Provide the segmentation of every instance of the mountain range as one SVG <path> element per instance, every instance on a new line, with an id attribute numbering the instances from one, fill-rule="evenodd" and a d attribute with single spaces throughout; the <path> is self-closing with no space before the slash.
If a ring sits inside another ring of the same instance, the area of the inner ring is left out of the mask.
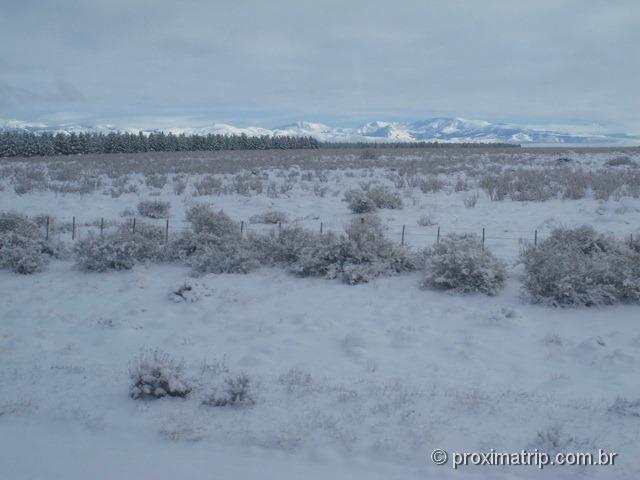
<path id="1" fill-rule="evenodd" d="M 231 125 L 214 123 L 197 127 L 177 127 L 161 129 L 167 133 L 182 134 L 245 134 L 249 136 L 311 136 L 321 141 L 332 142 L 436 142 L 459 143 L 465 142 L 531 144 L 640 144 L 640 136 L 622 133 L 602 133 L 567 131 L 561 131 L 539 127 L 530 127 L 504 123 L 492 123 L 484 121 L 442 117 L 410 122 L 395 122 L 375 121 L 367 123 L 359 127 L 334 127 L 319 123 L 305 122 L 298 122 L 274 128 L 250 127 L 236 127 Z M 0 120 L 0 131 L 43 133 L 101 132 L 106 133 L 114 131 L 147 132 L 160 131 L 160 129 L 130 128 L 121 128 L 111 125 L 82 125 L 64 124 L 52 125 L 14 120 Z"/>

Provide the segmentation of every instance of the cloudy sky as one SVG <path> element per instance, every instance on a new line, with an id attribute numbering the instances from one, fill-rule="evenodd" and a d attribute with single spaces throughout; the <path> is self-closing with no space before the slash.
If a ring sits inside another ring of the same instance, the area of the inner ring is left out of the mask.
<path id="1" fill-rule="evenodd" d="M 215 122 L 272 127 L 299 119 L 352 127 L 367 120 L 413 120 L 441 115 L 529 124 L 601 125 L 607 129 L 640 134 L 640 1 L 636 0 L 329 0 L 179 0 L 0 0 L 0 118 L 47 122 L 104 123 L 142 127 L 187 126 Z"/>

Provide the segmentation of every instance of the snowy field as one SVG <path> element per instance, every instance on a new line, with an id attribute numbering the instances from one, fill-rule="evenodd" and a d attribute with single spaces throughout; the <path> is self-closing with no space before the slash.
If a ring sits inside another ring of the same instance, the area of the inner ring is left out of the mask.
<path id="1" fill-rule="evenodd" d="M 52 260 L 44 270 L 26 276 L 2 269 L 0 276 L 0 477 L 11 479 L 323 478 L 401 479 L 426 478 L 636 478 L 640 472 L 640 338 L 638 305 L 559 308 L 530 303 L 522 292 L 520 250 L 537 240 L 542 242 L 554 227 L 587 225 L 621 239 L 640 236 L 640 150 L 622 150 L 353 150 L 340 151 L 183 153 L 3 160 L 0 164 L 0 210 L 26 214 L 68 251 L 84 238 L 125 225 L 152 223 L 168 231 L 168 240 L 190 228 L 184 215 L 193 204 L 211 204 L 242 224 L 243 236 L 294 226 L 325 233 L 340 232 L 355 216 L 344 197 L 347 192 L 381 190 L 401 201 L 401 208 L 376 208 L 388 239 L 417 251 L 453 232 L 485 233 L 485 248 L 507 264 L 507 284 L 496 296 L 455 294 L 420 288 L 421 271 L 378 277 L 356 286 L 324 278 L 301 278 L 279 268 L 261 267 L 246 274 L 195 274 L 180 262 L 137 263 L 132 269 L 99 273 L 79 271 L 71 254 Z M 617 452 L 615 466 L 469 466 L 433 465 L 429 454 L 438 448 L 451 452 L 593 452 Z M 157 349 L 183 362 L 183 378 L 191 387 L 188 395 L 150 400 L 130 398 L 129 368 L 143 349 Z M 247 400 L 231 405 L 206 404 L 211 392 L 244 375 L 251 382 Z M 141 214 L 140 201 L 169 202 L 168 214 L 153 220 Z M 169 294 L 186 281 L 193 283 L 196 301 L 180 301 Z"/>

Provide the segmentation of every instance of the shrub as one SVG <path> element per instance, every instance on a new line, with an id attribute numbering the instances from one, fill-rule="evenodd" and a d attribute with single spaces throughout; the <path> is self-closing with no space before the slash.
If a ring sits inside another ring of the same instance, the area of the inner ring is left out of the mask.
<path id="1" fill-rule="evenodd" d="M 619 156 L 621 157 L 615 157 L 608 160 L 605 163 L 606 166 L 637 166 L 636 162 L 635 162 L 628 157 L 624 156 Z"/>
<path id="2" fill-rule="evenodd" d="M 145 179 L 145 182 L 148 187 L 154 187 L 152 188 L 162 189 L 166 184 L 168 179 L 167 175 L 157 174 L 148 175 Z"/>
<path id="3" fill-rule="evenodd" d="M 101 236 L 97 236 L 91 232 L 88 236 L 78 241 L 74 249 L 76 257 L 76 264 L 83 270 L 98 272 L 103 272 L 111 270 L 127 270 L 133 268 L 136 262 L 136 256 L 137 248 L 134 242 L 128 238 L 117 234 L 112 234 Z"/>
<path id="4" fill-rule="evenodd" d="M 239 235 L 239 226 L 228 216 L 221 210 L 217 212 L 210 206 L 205 204 L 198 204 L 189 208 L 186 212 L 186 220 L 191 223 L 193 231 L 197 234 L 202 233 L 206 233 L 221 237 L 229 235 Z"/>
<path id="5" fill-rule="evenodd" d="M 428 226 L 432 226 L 436 224 L 435 223 L 432 218 L 431 215 L 425 214 L 419 217 L 417 221 L 417 224 L 424 227 Z"/>
<path id="6" fill-rule="evenodd" d="M 126 224 L 120 226 L 116 232 L 99 236 L 92 232 L 86 237 L 78 241 L 75 246 L 76 264 L 81 268 L 88 271 L 103 272 L 111 270 L 124 270 L 131 269 L 138 261 L 164 261 L 167 257 L 164 241 L 164 232 L 162 228 L 138 222 L 134 234 L 130 225 Z"/>
<path id="7" fill-rule="evenodd" d="M 42 234 L 37 224 L 25 216 L 15 212 L 2 212 L 0 215 L 0 233 L 14 233 L 26 237 L 34 239 L 42 238 Z"/>
<path id="8" fill-rule="evenodd" d="M 475 208 L 476 205 L 479 198 L 479 196 L 476 192 L 475 194 L 470 195 L 463 198 L 463 202 L 466 208 Z"/>
<path id="9" fill-rule="evenodd" d="M 454 186 L 454 190 L 455 192 L 466 191 L 470 188 L 467 182 L 467 181 L 462 178 L 457 178 L 456 182 Z"/>
<path id="10" fill-rule="evenodd" d="M 29 237 L 9 232 L 11 233 L 0 233 L 0 269 L 9 269 L 16 273 L 25 274 L 29 274 L 43 270 L 48 262 L 49 257 L 46 252 L 43 242 L 35 240 Z"/>
<path id="11" fill-rule="evenodd" d="M 628 245 L 611 237 L 599 234 L 589 225 L 571 229 L 561 228 L 554 230 L 548 238 L 534 246 L 529 246 L 522 252 L 520 259 L 524 265 L 525 272 L 523 285 L 534 303 L 541 303 L 557 306 L 588 306 L 640 301 L 640 254 Z"/>
<path id="12" fill-rule="evenodd" d="M 187 182 L 185 179 L 181 178 L 175 178 L 174 181 L 173 185 L 174 193 L 177 195 L 182 195 L 185 191 L 187 186 Z"/>
<path id="13" fill-rule="evenodd" d="M 443 181 L 439 180 L 436 176 L 430 176 L 429 178 L 423 179 L 419 182 L 419 186 L 420 190 L 424 193 L 434 192 L 438 192 L 443 189 L 445 185 Z"/>
<path id="14" fill-rule="evenodd" d="M 250 405 L 254 403 L 254 399 L 251 390 L 251 381 L 249 375 L 242 373 L 234 377 L 230 376 L 225 378 L 225 385 L 220 394 L 214 392 L 202 401 L 204 405 L 219 407 L 228 406 Z"/>
<path id="15" fill-rule="evenodd" d="M 611 412 L 619 415 L 624 416 L 640 417 L 640 398 L 629 402 L 628 398 L 617 396 L 613 404 L 607 409 Z"/>
<path id="16" fill-rule="evenodd" d="M 259 266 L 255 253 L 251 249 L 250 241 L 241 238 L 239 225 L 235 222 L 222 211 L 216 212 L 210 207 L 206 205 L 197 205 L 190 208 L 187 212 L 187 220 L 191 222 L 194 231 L 183 235 L 171 244 L 169 257 L 181 259 L 191 266 L 196 273 L 247 273 Z"/>
<path id="17" fill-rule="evenodd" d="M 222 180 L 211 175 L 207 175 L 199 181 L 194 182 L 194 188 L 195 190 L 194 195 L 198 196 L 209 195 L 220 195 L 224 190 L 224 184 Z"/>
<path id="18" fill-rule="evenodd" d="M 265 224 L 276 224 L 283 223 L 287 222 L 287 218 L 286 214 L 280 211 L 271 210 L 260 214 L 254 215 L 249 218 L 249 222 L 254 224 L 258 223 Z"/>
<path id="19" fill-rule="evenodd" d="M 131 381 L 130 396 L 135 399 L 147 399 L 160 398 L 166 396 L 184 397 L 192 390 L 184 376 L 182 363 L 175 361 L 168 353 L 157 350 L 143 350 L 140 355 L 131 362 L 129 368 L 129 373 Z"/>
<path id="20" fill-rule="evenodd" d="M 354 213 L 358 214 L 369 213 L 375 211 L 377 207 L 375 203 L 372 199 L 367 196 L 366 192 L 359 190 L 350 190 L 345 193 L 345 199 L 348 203 L 349 209 Z"/>
<path id="21" fill-rule="evenodd" d="M 342 247 L 342 238 L 331 232 L 315 237 L 308 245 L 303 245 L 297 253 L 297 259 L 290 265 L 289 270 L 296 275 L 303 277 L 317 277 L 336 278 L 339 274 L 343 260 Z"/>
<path id="22" fill-rule="evenodd" d="M 398 193 L 384 187 L 369 187 L 365 190 L 350 190 L 345 193 L 345 199 L 353 213 L 362 214 L 372 212 L 378 208 L 399 209 L 403 207 L 402 199 Z"/>
<path id="23" fill-rule="evenodd" d="M 12 270 L 16 273 L 29 274 L 42 270 L 48 262 L 49 256 L 54 254 L 53 248 L 45 241 L 44 236 L 35 222 L 15 212 L 1 212 L 0 217 L 0 268 Z"/>
<path id="24" fill-rule="evenodd" d="M 209 237 L 207 242 L 197 245 L 193 254 L 189 258 L 188 263 L 196 273 L 213 273 L 217 274 L 226 273 L 248 273 L 259 266 L 255 253 L 250 249 L 247 241 L 237 237 L 228 236 L 221 238 Z"/>
<path id="25" fill-rule="evenodd" d="M 165 202 L 158 200 L 144 200 L 140 201 L 137 207 L 138 211 L 141 215 L 146 217 L 155 219 L 164 218 L 168 218 L 169 214 L 170 204 L 169 202 Z"/>
<path id="26" fill-rule="evenodd" d="M 470 234 L 449 234 L 439 243 L 425 250 L 424 255 L 425 264 L 424 269 L 425 275 L 422 283 L 422 287 L 448 290 L 460 293 L 469 293 L 478 292 L 494 296 L 503 286 L 506 279 L 506 266 L 483 247 L 476 235 Z"/>
<path id="27" fill-rule="evenodd" d="M 370 187 L 366 193 L 367 197 L 374 202 L 377 208 L 398 209 L 402 209 L 403 205 L 402 200 L 398 192 L 393 191 L 385 187 Z"/>
<path id="28" fill-rule="evenodd" d="M 261 263 L 272 266 L 281 265 L 291 265 L 298 261 L 303 250 L 310 247 L 320 241 L 319 234 L 313 233 L 300 227 L 283 227 L 277 232 L 272 231 L 265 234 L 250 234 L 248 238 L 251 250 L 254 251 L 257 258 Z"/>
<path id="29" fill-rule="evenodd" d="M 318 235 L 312 245 L 301 249 L 298 261 L 292 267 L 292 271 L 301 276 L 324 276 L 328 278 L 339 278 L 346 283 L 351 284 L 364 283 L 378 276 L 398 274 L 403 271 L 410 271 L 416 268 L 416 259 L 407 249 L 395 245 L 385 238 L 380 220 L 377 216 L 356 218 L 347 226 L 345 235 L 339 237 L 332 234 Z"/>

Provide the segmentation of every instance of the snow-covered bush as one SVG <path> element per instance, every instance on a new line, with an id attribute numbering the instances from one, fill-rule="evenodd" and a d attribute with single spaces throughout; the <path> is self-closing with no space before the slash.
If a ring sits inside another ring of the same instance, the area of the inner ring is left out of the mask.
<path id="1" fill-rule="evenodd" d="M 165 218 L 169 216 L 170 203 L 157 200 L 143 200 L 138 203 L 137 209 L 139 213 L 143 216 L 154 219 Z"/>
<path id="2" fill-rule="evenodd" d="M 90 231 L 88 236 L 79 240 L 76 244 L 74 250 L 76 259 L 76 263 L 81 269 L 89 271 L 102 272 L 113 270 L 127 270 L 133 268 L 136 262 L 136 254 L 138 249 L 134 242 L 128 237 L 117 234 L 112 234 L 99 236 Z"/>
<path id="3" fill-rule="evenodd" d="M 198 196 L 209 195 L 221 195 L 224 191 L 224 184 L 222 180 L 212 175 L 207 175 L 200 180 L 195 182 L 194 183 L 194 195 Z"/>
<path id="4" fill-rule="evenodd" d="M 448 290 L 460 293 L 469 293 L 478 292 L 494 296 L 503 286 L 506 279 L 506 268 L 503 262 L 496 258 L 487 250 L 482 248 L 482 244 L 475 234 L 449 234 L 437 244 L 424 250 L 424 277 L 421 284 L 423 287 Z"/>
<path id="5" fill-rule="evenodd" d="M 130 396 L 135 399 L 147 399 L 160 398 L 166 396 L 184 397 L 190 393 L 191 388 L 183 372 L 183 364 L 175 360 L 166 352 L 157 349 L 155 350 L 144 350 L 130 363 L 129 372 L 131 381 Z"/>
<path id="6" fill-rule="evenodd" d="M 287 215 L 283 212 L 274 210 L 270 210 L 265 212 L 261 214 L 254 215 L 249 218 L 249 222 L 255 224 L 257 223 L 262 224 L 276 224 L 283 223 L 287 222 Z"/>
<path id="7" fill-rule="evenodd" d="M 423 179 L 419 182 L 419 186 L 420 190 L 424 193 L 434 192 L 438 192 L 444 188 L 445 183 L 436 177 L 431 175 L 430 177 Z"/>
<path id="8" fill-rule="evenodd" d="M 598 233 L 590 225 L 576 228 L 561 228 L 554 230 L 548 238 L 533 246 L 525 248 L 520 257 L 525 269 L 523 284 L 533 302 L 559 306 L 587 306 L 640 301 L 640 254 L 626 243 Z"/>
<path id="9" fill-rule="evenodd" d="M 33 221 L 25 216 L 15 212 L 9 211 L 11 212 L 0 212 L 0 234 L 5 233 L 12 233 L 33 239 L 38 239 L 43 238 L 42 233 L 37 224 Z"/>
<path id="10" fill-rule="evenodd" d="M 194 253 L 190 256 L 187 263 L 198 273 L 213 273 L 217 274 L 226 273 L 248 273 L 259 266 L 255 253 L 250 248 L 249 242 L 237 236 L 228 236 L 220 238 L 209 236 L 208 241 L 200 244 L 196 245 Z"/>
<path id="11" fill-rule="evenodd" d="M 610 159 L 605 162 L 605 165 L 610 166 L 637 166 L 637 163 L 630 159 L 629 157 L 625 156 L 621 156 L 619 157 L 615 157 Z"/>
<path id="12" fill-rule="evenodd" d="M 255 403 L 253 396 L 250 377 L 244 373 L 234 376 L 227 376 L 225 379 L 225 384 L 221 392 L 214 391 L 203 400 L 204 405 L 219 407 L 230 406 L 235 406 L 250 405 Z"/>
<path id="13" fill-rule="evenodd" d="M 206 233 L 221 237 L 229 235 L 239 235 L 240 226 L 221 210 L 217 212 L 210 206 L 205 204 L 198 204 L 189 208 L 186 212 L 186 220 L 191 223 L 193 231 L 197 234 L 202 233 Z"/>
<path id="14" fill-rule="evenodd" d="M 366 192 L 359 190 L 350 190 L 345 193 L 345 199 L 347 202 L 350 210 L 354 213 L 358 214 L 362 214 L 371 212 L 375 211 L 377 207 L 375 203 L 372 199 L 367 196 Z"/>
<path id="15" fill-rule="evenodd" d="M 611 412 L 621 416 L 625 416 L 640 417 L 640 399 L 629 401 L 628 398 L 617 396 L 613 404 L 607 409 Z"/>
<path id="16" fill-rule="evenodd" d="M 114 232 L 102 235 L 98 235 L 90 232 L 88 236 L 79 240 L 76 244 L 74 250 L 76 258 L 76 263 L 82 270 L 101 272 L 112 270 L 124 270 L 131 269 L 138 262 L 143 262 L 147 261 L 156 262 L 162 261 L 168 258 L 163 228 L 141 222 L 137 222 L 134 233 L 132 226 L 128 224 L 123 224 Z"/>
<path id="17" fill-rule="evenodd" d="M 475 208 L 476 205 L 479 198 L 479 196 L 476 192 L 463 198 L 463 204 L 464 204 L 466 208 Z"/>
<path id="18" fill-rule="evenodd" d="M 252 249 L 261 263 L 271 266 L 282 265 L 284 266 L 293 264 L 298 260 L 303 249 L 308 248 L 320 241 L 319 234 L 304 229 L 300 227 L 284 227 L 277 232 L 272 231 L 265 234 L 249 234 L 248 239 Z"/>
<path id="19" fill-rule="evenodd" d="M 51 245 L 46 242 L 44 236 L 36 223 L 24 216 L 14 212 L 1 212 L 0 217 L 0 269 L 9 269 L 17 273 L 30 274 L 42 270 L 48 262 L 50 256 L 54 254 L 54 250 Z"/>
<path id="20" fill-rule="evenodd" d="M 426 226 L 431 226 L 435 225 L 435 223 L 431 215 L 425 214 L 419 217 L 417 221 L 417 225 L 425 227 Z"/>
<path id="21" fill-rule="evenodd" d="M 346 235 L 338 236 L 331 234 L 319 235 L 313 244 L 301 250 L 298 261 L 290 268 L 297 274 L 303 276 L 323 276 L 329 278 L 339 278 L 349 284 L 364 283 L 378 276 L 391 275 L 404 271 L 410 271 L 415 269 L 417 265 L 416 258 L 409 250 L 395 245 L 385 237 L 380 219 L 375 216 L 354 218 L 346 229 Z"/>
<path id="22" fill-rule="evenodd" d="M 402 200 L 398 192 L 397 192 L 385 187 L 377 186 L 379 187 L 370 187 L 366 193 L 367 197 L 374 202 L 377 208 L 396 209 L 402 209 L 403 205 Z"/>
<path id="23" fill-rule="evenodd" d="M 345 193 L 345 199 L 353 213 L 362 214 L 372 212 L 378 208 L 401 209 L 403 206 L 402 200 L 399 194 L 386 187 L 367 187 L 363 190 L 350 190 Z"/>
<path id="24" fill-rule="evenodd" d="M 0 269 L 10 269 L 16 273 L 25 274 L 29 274 L 43 270 L 49 260 L 49 255 L 47 255 L 43 242 L 15 233 L 0 233 Z"/>
<path id="25" fill-rule="evenodd" d="M 259 264 L 256 258 L 256 254 L 252 249 L 251 241 L 242 238 L 239 225 L 235 222 L 222 211 L 217 212 L 207 205 L 197 205 L 190 208 L 187 212 L 187 220 L 191 222 L 194 232 L 188 232 L 172 241 L 168 251 L 168 258 L 182 260 L 192 267 L 195 272 L 202 273 L 247 273 L 256 268 Z"/>

